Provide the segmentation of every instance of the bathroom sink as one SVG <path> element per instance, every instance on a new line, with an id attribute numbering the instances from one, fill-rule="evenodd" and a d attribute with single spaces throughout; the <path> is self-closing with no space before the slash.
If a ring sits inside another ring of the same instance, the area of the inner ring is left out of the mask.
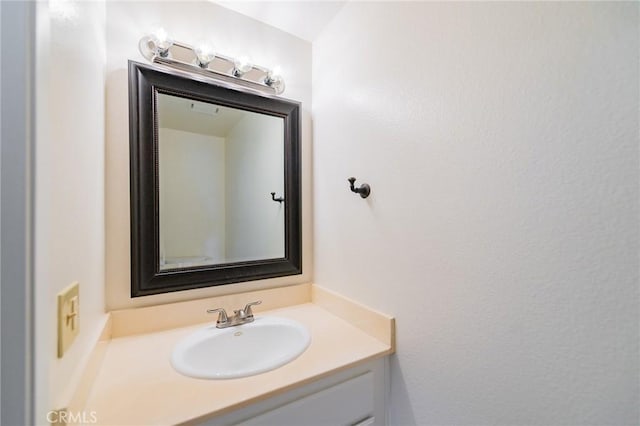
<path id="1" fill-rule="evenodd" d="M 309 345 L 311 340 L 308 330 L 298 322 L 288 319 L 269 316 L 265 317 L 256 317 L 252 323 L 221 329 L 216 328 L 215 324 L 199 330 L 188 336 L 178 343 L 172 352 L 171 363 L 175 370 L 184 375 L 196 378 L 209 379 L 228 379 L 244 377 L 263 373 L 280 367 L 292 361 L 304 352 Z"/>

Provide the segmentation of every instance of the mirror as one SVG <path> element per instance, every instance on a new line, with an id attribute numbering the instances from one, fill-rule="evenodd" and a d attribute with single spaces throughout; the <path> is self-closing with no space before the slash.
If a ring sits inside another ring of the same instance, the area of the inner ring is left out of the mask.
<path id="1" fill-rule="evenodd" d="M 130 108 L 132 296 L 137 296 L 295 274 L 301 274 L 299 135 L 300 107 L 299 103 L 224 85 L 214 84 L 183 72 L 156 66 L 149 66 L 130 61 L 129 66 Z"/>
<path id="2" fill-rule="evenodd" d="M 160 270 L 194 266 L 221 264 L 262 259 L 284 258 L 284 210 L 281 202 L 274 202 L 270 192 L 282 195 L 284 190 L 284 122 L 283 118 L 160 93 L 157 97 L 158 117 Z"/>

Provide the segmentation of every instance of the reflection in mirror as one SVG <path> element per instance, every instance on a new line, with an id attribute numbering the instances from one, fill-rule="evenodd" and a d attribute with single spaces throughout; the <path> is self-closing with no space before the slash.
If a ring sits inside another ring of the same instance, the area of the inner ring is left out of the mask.
<path id="1" fill-rule="evenodd" d="M 285 254 L 285 218 L 284 203 L 273 201 L 271 193 L 275 192 L 277 198 L 284 195 L 284 118 L 194 100 L 158 92 L 157 97 L 158 124 L 159 242 L 159 270 L 165 270 L 257 260 L 283 258 Z"/>

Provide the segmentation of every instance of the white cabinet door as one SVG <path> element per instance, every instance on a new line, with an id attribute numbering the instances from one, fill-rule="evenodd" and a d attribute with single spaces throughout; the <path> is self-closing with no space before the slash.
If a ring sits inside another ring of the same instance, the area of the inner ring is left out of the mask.
<path id="1" fill-rule="evenodd" d="M 386 402 L 388 397 L 387 358 L 370 361 L 331 375 L 265 400 L 221 416 L 212 417 L 197 426 L 338 426 L 342 425 L 355 426 L 386 426 Z"/>
<path id="2" fill-rule="evenodd" d="M 357 424 L 371 417 L 374 412 L 374 377 L 371 371 L 357 377 L 350 379 L 321 391 L 300 399 L 238 424 L 238 426 L 271 426 L 275 425 L 282 426 L 348 426 Z"/>

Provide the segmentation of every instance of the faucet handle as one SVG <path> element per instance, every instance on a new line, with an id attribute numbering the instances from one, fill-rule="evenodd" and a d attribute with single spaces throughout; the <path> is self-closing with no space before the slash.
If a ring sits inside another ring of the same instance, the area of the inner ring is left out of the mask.
<path id="1" fill-rule="evenodd" d="M 252 318 L 253 314 L 251 307 L 255 305 L 259 305 L 263 302 L 260 300 L 259 301 L 251 302 L 246 304 L 245 308 L 243 310 L 245 314 L 247 317 L 251 316 Z"/>
<path id="2" fill-rule="evenodd" d="M 228 323 L 228 317 L 226 312 L 224 308 L 218 308 L 216 309 L 209 309 L 208 308 L 207 313 L 211 314 L 214 313 L 219 313 L 217 321 L 217 325 L 225 324 Z"/>

